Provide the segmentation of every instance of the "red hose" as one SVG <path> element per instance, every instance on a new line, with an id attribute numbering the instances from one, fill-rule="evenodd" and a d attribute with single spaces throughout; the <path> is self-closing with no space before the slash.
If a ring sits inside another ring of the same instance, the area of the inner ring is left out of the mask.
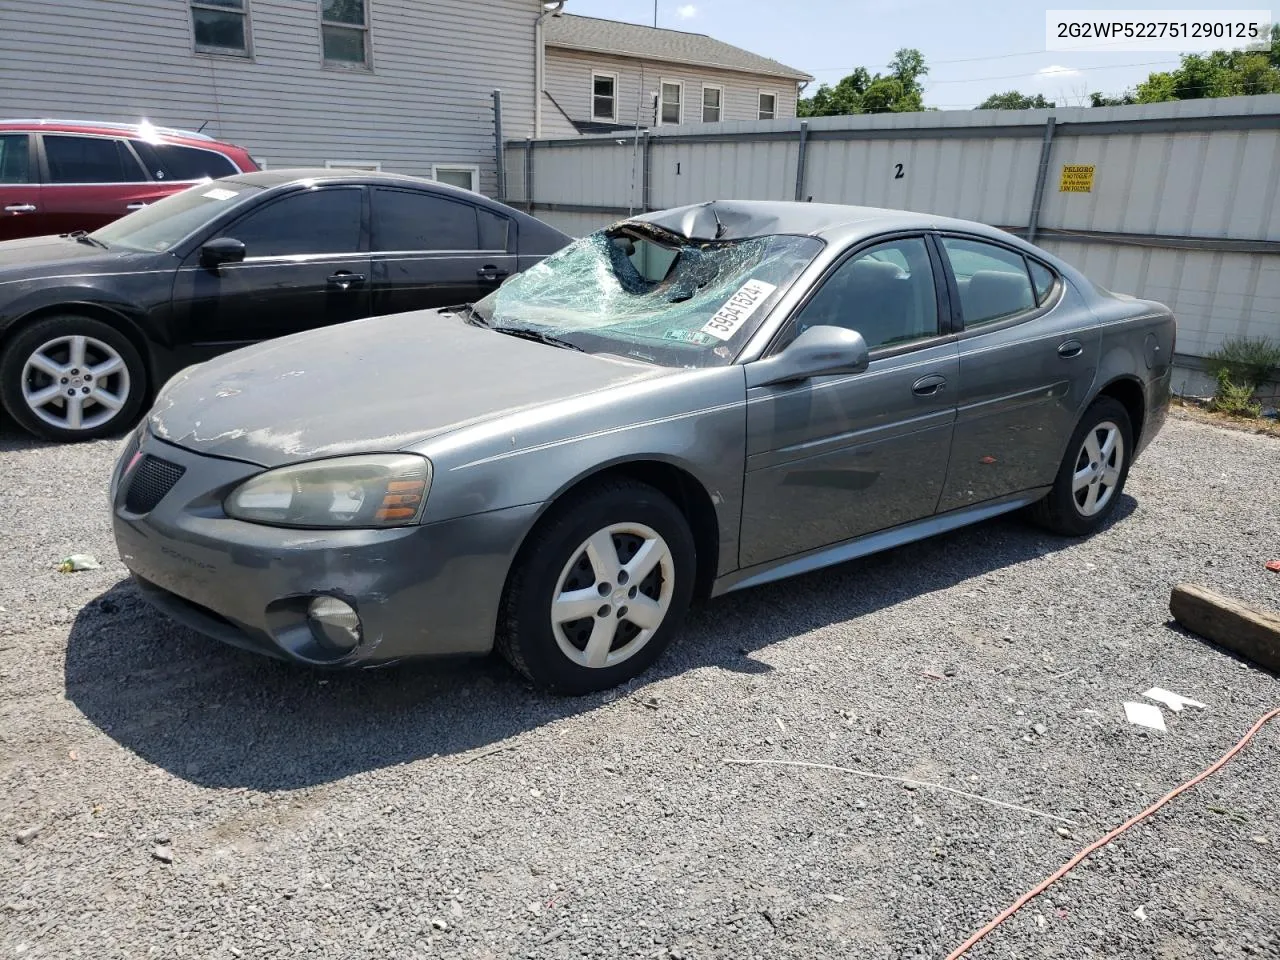
<path id="1" fill-rule="evenodd" d="M 1280 709 L 1275 709 L 1262 716 L 1245 735 L 1216 762 L 1193 778 L 1172 790 L 1159 800 L 1121 825 L 1075 854 L 1068 862 L 1019 898 L 950 954 L 945 960 L 957 960 L 1029 902 L 1042 893 L 1081 863 L 1086 858 L 1131 828 L 1149 817 L 1179 795 L 1194 787 L 1218 771 L 1248 744 L 1264 725 L 1280 716 Z"/>

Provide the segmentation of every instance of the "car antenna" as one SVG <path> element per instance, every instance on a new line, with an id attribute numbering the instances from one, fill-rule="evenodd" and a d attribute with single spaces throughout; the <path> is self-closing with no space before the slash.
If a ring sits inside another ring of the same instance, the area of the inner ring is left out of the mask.
<path id="1" fill-rule="evenodd" d="M 721 238 L 727 229 L 719 217 L 714 207 L 714 200 L 708 204 L 708 205 L 717 223 L 717 228 L 715 236 L 717 240 Z"/>

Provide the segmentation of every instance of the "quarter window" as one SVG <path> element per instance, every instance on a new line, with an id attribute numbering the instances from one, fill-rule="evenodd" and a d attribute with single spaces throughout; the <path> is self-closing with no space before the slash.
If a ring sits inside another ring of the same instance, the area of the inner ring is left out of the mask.
<path id="1" fill-rule="evenodd" d="M 1021 254 L 985 242 L 944 236 L 942 242 L 958 286 L 965 327 L 971 327 L 999 320 L 1035 308 L 1037 301 L 1025 261 Z"/>
<path id="2" fill-rule="evenodd" d="M 683 85 L 678 82 L 664 82 L 661 86 L 661 104 L 660 123 L 677 125 L 682 122 L 682 107 Z"/>
<path id="3" fill-rule="evenodd" d="M 1028 259 L 1029 266 L 1033 284 L 1035 289 L 1037 304 L 1043 304 L 1051 292 L 1055 282 L 1055 275 L 1046 267 L 1036 261 Z"/>
<path id="4" fill-rule="evenodd" d="M 475 250 L 479 248 L 479 226 L 476 206 L 429 193 L 378 188 L 373 191 L 373 250 L 380 252 L 434 250 Z"/>
<path id="5" fill-rule="evenodd" d="M 771 93 L 760 93 L 758 103 L 758 119 L 763 120 L 771 120 L 776 118 L 776 95 Z"/>
<path id="6" fill-rule="evenodd" d="M 714 123 L 721 121 L 723 92 L 721 87 L 704 86 L 702 93 L 703 123 Z"/>
<path id="7" fill-rule="evenodd" d="M 26 134 L 0 134 L 0 184 L 25 184 L 31 182 L 30 173 L 28 137 Z"/>
<path id="8" fill-rule="evenodd" d="M 840 265 L 803 309 L 797 320 L 797 333 L 816 325 L 840 326 L 860 332 L 870 349 L 898 345 L 937 336 L 939 332 L 938 312 L 932 267 L 925 241 L 917 237 L 896 240 L 872 247 Z"/>
<path id="9" fill-rule="evenodd" d="M 368 0 L 320 0 L 323 58 L 326 63 L 344 65 L 368 66 L 369 60 Z"/>
<path id="10" fill-rule="evenodd" d="M 199 52 L 239 56 L 249 56 L 247 0 L 191 0 L 191 11 L 195 48 Z"/>
<path id="11" fill-rule="evenodd" d="M 290 195 L 256 210 L 223 231 L 223 236 L 233 237 L 246 244 L 246 257 L 263 257 L 351 253 L 360 251 L 362 201 L 360 188 L 334 188 L 308 190 Z"/>
<path id="12" fill-rule="evenodd" d="M 126 144 L 121 140 L 103 137 L 87 137 L 45 134 L 43 138 L 51 183 L 106 183 L 145 182 L 147 178 Z"/>
<path id="13" fill-rule="evenodd" d="M 592 77 L 592 116 L 593 120 L 615 121 L 617 117 L 616 91 L 617 79 L 616 75 L 596 73 Z"/>

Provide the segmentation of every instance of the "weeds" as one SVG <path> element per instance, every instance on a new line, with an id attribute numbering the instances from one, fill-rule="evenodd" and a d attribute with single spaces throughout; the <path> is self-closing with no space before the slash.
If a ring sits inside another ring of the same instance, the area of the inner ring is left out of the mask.
<path id="1" fill-rule="evenodd" d="M 1274 370 L 1280 366 L 1280 345 L 1267 339 L 1238 338 L 1225 341 L 1221 347 L 1206 357 L 1206 367 L 1217 379 L 1217 388 L 1210 408 L 1217 412 L 1256 419 L 1261 413 L 1261 404 L 1253 400 L 1253 395 L 1262 384 L 1269 380 Z"/>

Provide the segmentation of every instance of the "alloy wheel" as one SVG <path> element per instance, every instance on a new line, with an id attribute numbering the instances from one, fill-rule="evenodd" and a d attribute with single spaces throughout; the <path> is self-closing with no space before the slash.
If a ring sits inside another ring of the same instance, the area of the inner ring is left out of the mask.
<path id="1" fill-rule="evenodd" d="M 1103 511 L 1111 501 L 1119 484 L 1125 455 L 1123 434 L 1117 424 L 1108 420 L 1099 423 L 1086 435 L 1077 456 L 1072 481 L 1072 498 L 1078 512 L 1085 517 L 1092 517 Z"/>
<path id="2" fill-rule="evenodd" d="M 99 339 L 83 335 L 68 335 L 49 340 L 30 354 L 23 367 L 21 385 L 23 400 L 34 415 L 51 426 L 68 430 L 88 430 L 104 425 L 118 414 L 129 399 L 130 380 L 127 364 L 113 347 Z"/>
<path id="3" fill-rule="evenodd" d="M 671 606 L 675 583 L 673 554 L 664 539 L 652 528 L 639 523 L 617 523 L 599 530 L 575 549 L 558 577 L 551 605 L 551 620 L 554 637 L 562 653 L 577 665 L 594 669 L 610 668 L 631 658 L 647 645 L 663 622 Z"/>

